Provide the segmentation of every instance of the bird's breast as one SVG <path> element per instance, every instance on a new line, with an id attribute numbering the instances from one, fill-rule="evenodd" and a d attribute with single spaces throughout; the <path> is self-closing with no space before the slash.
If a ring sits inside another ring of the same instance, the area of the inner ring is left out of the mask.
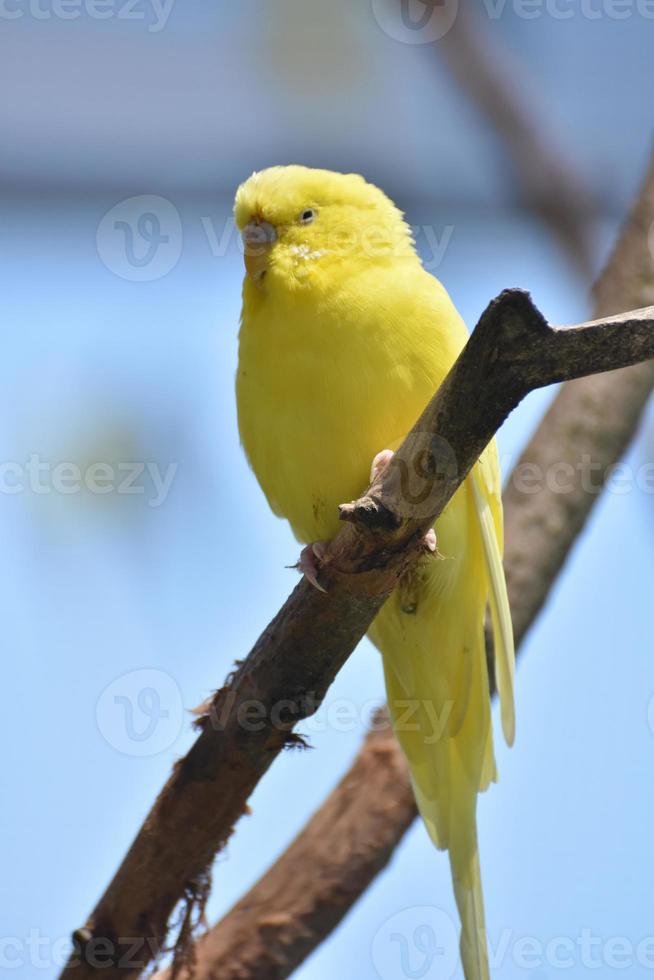
<path id="1" fill-rule="evenodd" d="M 352 349 L 344 349 L 338 344 L 273 345 L 254 342 L 244 321 L 241 339 L 237 387 L 239 426 L 243 447 L 274 512 L 288 519 L 297 537 L 304 542 L 334 537 L 339 528 L 338 505 L 357 497 L 368 485 L 372 459 L 379 450 L 397 443 L 415 420 L 419 410 L 393 376 L 392 364 L 381 370 L 378 358 L 359 358 Z"/>
<path id="2" fill-rule="evenodd" d="M 442 346 L 448 334 L 433 328 L 438 322 L 438 306 L 427 317 L 415 299 L 424 280 L 411 289 L 389 291 L 384 282 L 366 283 L 366 289 L 355 279 L 349 289 L 320 299 L 312 295 L 263 299 L 255 304 L 245 303 L 239 340 L 237 392 L 240 435 L 245 451 L 273 510 L 288 519 L 297 537 L 303 542 L 334 537 L 339 529 L 338 505 L 359 496 L 368 486 L 371 462 L 380 449 L 396 447 L 419 416 L 453 360 L 455 350 Z M 438 284 L 428 276 L 429 295 L 422 306 L 426 309 Z M 448 299 L 443 326 L 456 314 Z"/>

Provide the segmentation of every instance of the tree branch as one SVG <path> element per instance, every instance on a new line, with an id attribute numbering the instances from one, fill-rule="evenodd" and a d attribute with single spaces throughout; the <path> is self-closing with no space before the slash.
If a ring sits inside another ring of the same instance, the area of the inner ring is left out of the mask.
<path id="1" fill-rule="evenodd" d="M 381 736 L 378 723 L 365 740 L 353 767 L 281 857 L 220 922 L 198 940 L 195 980 L 284 980 L 334 928 L 389 860 L 416 812 L 407 771 L 400 748 L 386 733 L 383 756 L 378 752 Z M 547 468 L 563 460 L 574 466 L 585 456 L 594 463 L 597 478 L 595 490 L 579 479 L 566 494 L 555 493 L 544 483 L 537 494 L 520 493 L 513 475 L 505 492 L 505 566 L 516 641 L 520 642 L 534 620 L 601 491 L 604 477 L 629 444 L 654 382 L 654 361 L 614 373 L 601 375 L 564 385 L 524 451 L 515 472 L 526 464 Z M 616 248 L 595 289 L 595 315 L 609 315 L 622 307 L 643 305 L 654 301 L 654 261 L 647 244 L 654 217 L 654 162 L 633 212 L 623 228 Z"/>
<path id="2" fill-rule="evenodd" d="M 342 510 L 348 522 L 329 547 L 321 572 L 327 595 L 301 581 L 248 656 L 215 697 L 199 737 L 186 756 L 179 761 L 114 878 L 85 926 L 75 933 L 76 950 L 62 974 L 82 979 L 100 972 L 107 978 L 135 976 L 162 950 L 172 912 L 180 900 L 206 895 L 206 878 L 214 856 L 229 837 L 256 784 L 283 747 L 294 740 L 293 725 L 316 710 L 330 684 L 411 562 L 421 551 L 422 533 L 431 526 L 506 416 L 532 388 L 654 356 L 654 310 L 633 312 L 607 322 L 580 325 L 573 339 L 548 326 L 527 293 L 508 289 L 489 305 L 454 367 L 383 475 L 361 500 Z M 134 937 L 143 940 L 135 956 Z"/>
<path id="3" fill-rule="evenodd" d="M 529 80 L 510 52 L 497 38 L 498 22 L 492 31 L 489 21 L 471 0 L 464 0 L 450 29 L 434 48 L 443 58 L 460 87 L 491 124 L 507 152 L 518 190 L 525 203 L 552 231 L 585 280 L 589 281 L 595 270 L 592 223 L 600 211 L 598 198 L 589 192 L 576 166 L 544 121 L 542 112 L 535 112 L 529 98 Z"/>
<path id="4" fill-rule="evenodd" d="M 541 422 L 535 437 L 525 449 L 516 467 L 535 466 L 545 473 L 561 463 L 574 468 L 576 477 L 569 493 L 557 494 L 545 487 L 537 494 L 521 494 L 517 480 L 510 479 L 505 490 L 505 562 L 515 635 L 518 640 L 524 635 L 546 599 L 552 584 L 596 502 L 610 468 L 621 458 L 635 431 L 641 414 L 654 386 L 654 363 L 647 362 L 623 371 L 599 375 L 564 385 Z M 594 289 L 596 316 L 609 316 L 622 309 L 654 302 L 654 259 L 649 244 L 654 226 L 654 164 L 653 160 L 636 203 L 620 234 L 616 247 Z M 582 479 L 578 463 L 585 458 L 596 473 L 595 489 Z M 534 555 L 540 556 L 535 569 Z"/>
<path id="5" fill-rule="evenodd" d="M 280 859 L 247 895 L 234 906 L 225 919 L 198 940 L 193 970 L 182 970 L 179 978 L 203 980 L 268 980 L 285 977 L 316 947 L 316 937 L 330 934 L 374 877 L 386 866 L 400 837 L 413 821 L 417 811 L 404 758 L 383 709 L 375 718 L 374 725 L 350 770 Z M 358 822 L 365 792 L 365 820 Z M 170 980 L 171 972 L 168 968 L 156 980 Z"/>

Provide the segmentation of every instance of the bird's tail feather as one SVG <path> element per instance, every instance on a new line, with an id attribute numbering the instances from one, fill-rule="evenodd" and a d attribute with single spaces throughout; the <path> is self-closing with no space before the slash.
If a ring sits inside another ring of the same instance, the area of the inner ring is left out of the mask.
<path id="1" fill-rule="evenodd" d="M 490 604 L 495 640 L 504 729 L 509 742 L 513 732 L 513 647 L 501 559 L 501 512 L 498 524 L 482 480 L 475 472 L 453 499 L 453 507 L 440 519 L 437 532 L 446 552 L 460 555 L 458 566 L 428 566 L 415 615 L 403 613 L 397 594 L 389 600 L 376 620 L 370 636 L 383 652 L 389 706 L 398 739 L 407 757 L 419 810 L 435 846 L 449 851 L 455 894 L 462 925 L 460 947 L 466 980 L 488 980 L 489 973 L 476 824 L 477 794 L 496 778 L 490 711 L 489 683 L 483 627 L 486 605 Z M 407 724 L 406 704 L 415 709 Z M 434 736 L 434 717 L 442 721 Z"/>
<path id="2" fill-rule="evenodd" d="M 388 699 L 398 738 L 409 760 L 414 792 L 420 813 L 436 847 L 449 849 L 455 895 L 461 921 L 460 949 L 466 980 L 489 980 L 485 926 L 476 830 L 476 798 L 480 789 L 484 789 L 495 776 L 495 769 L 483 632 L 480 622 L 474 638 L 468 634 L 472 664 L 468 705 L 464 721 L 453 735 L 445 726 L 440 737 L 434 740 L 429 722 L 419 706 L 415 725 L 401 725 L 400 710 L 407 702 L 408 693 L 393 669 L 393 658 L 384 657 Z M 414 664 L 414 680 L 421 695 L 419 704 L 429 698 L 443 697 L 433 663 L 427 659 Z M 441 610 L 446 615 L 447 606 Z"/>
<path id="3" fill-rule="evenodd" d="M 487 942 L 479 857 L 475 834 L 475 845 L 466 868 L 460 870 L 457 866 L 454 853 L 450 850 L 450 858 L 454 890 L 461 923 L 460 954 L 466 980 L 489 980 L 489 968 L 487 952 Z"/>

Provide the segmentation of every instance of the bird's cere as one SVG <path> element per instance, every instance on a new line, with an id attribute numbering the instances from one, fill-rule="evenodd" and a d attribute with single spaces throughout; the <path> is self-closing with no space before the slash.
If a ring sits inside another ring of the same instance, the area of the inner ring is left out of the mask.
<path id="1" fill-rule="evenodd" d="M 270 245 L 277 240 L 277 232 L 274 226 L 265 221 L 254 221 L 246 224 L 242 230 L 241 234 L 244 245 L 249 246 L 263 246 Z"/>
<path id="2" fill-rule="evenodd" d="M 243 228 L 241 234 L 244 247 L 244 260 L 248 276 L 255 282 L 261 283 L 267 270 L 267 262 L 268 252 L 277 239 L 277 230 L 271 223 L 261 220 L 254 220 L 247 223 Z"/>

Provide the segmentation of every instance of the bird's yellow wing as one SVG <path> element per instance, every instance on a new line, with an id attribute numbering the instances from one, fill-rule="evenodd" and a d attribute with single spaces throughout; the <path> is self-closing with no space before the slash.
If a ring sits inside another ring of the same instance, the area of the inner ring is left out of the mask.
<path id="1" fill-rule="evenodd" d="M 503 522 L 499 462 L 496 444 L 494 440 L 485 451 L 472 473 L 472 485 L 482 541 L 489 584 L 489 603 L 493 630 L 495 679 L 500 700 L 502 727 L 507 744 L 512 747 L 515 736 L 514 678 L 515 666 L 515 653 L 511 615 L 502 561 L 503 539 Z"/>

